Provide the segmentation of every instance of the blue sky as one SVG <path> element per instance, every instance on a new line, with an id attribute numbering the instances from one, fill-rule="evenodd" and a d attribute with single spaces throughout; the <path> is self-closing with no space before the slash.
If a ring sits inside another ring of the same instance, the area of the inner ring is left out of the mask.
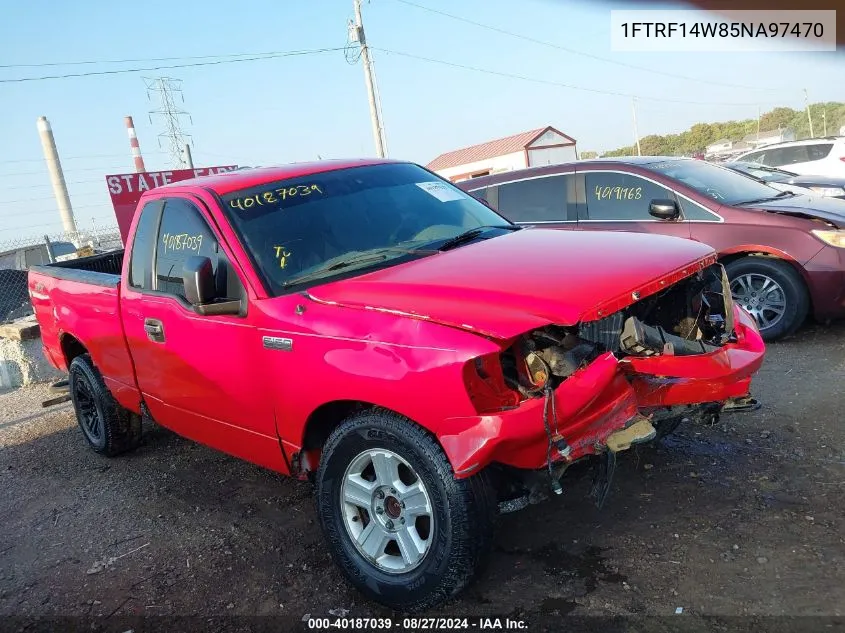
<path id="1" fill-rule="evenodd" d="M 146 113 L 157 105 L 149 101 L 141 76 L 167 75 L 183 79 L 185 104 L 193 119 L 184 123 L 193 140 L 196 166 L 234 163 L 252 165 L 374 154 L 362 67 L 347 64 L 341 51 L 298 57 L 137 73 L 0 84 L 0 245 L 12 239 L 61 231 L 36 131 L 36 117 L 46 115 L 52 124 L 79 227 L 115 224 L 102 175 L 133 171 L 123 117 L 133 115 L 148 170 L 173 168 L 168 154 L 158 146 L 159 121 L 151 125 Z M 610 3 L 554 0 L 413 0 L 419 4 L 595 56 L 697 79 L 674 78 L 574 54 L 488 31 L 392 0 L 370 0 L 363 7 L 369 43 L 374 47 L 601 91 L 638 95 L 639 134 L 678 132 L 695 122 L 753 117 L 776 105 L 802 107 L 805 87 L 812 101 L 845 100 L 841 80 L 845 59 L 834 53 L 655 54 L 610 52 Z M 352 17 L 352 0 L 248 0 L 226 3 L 148 0 L 140 4 L 93 0 L 77 3 L 31 0 L 6 4 L 0 28 L 0 65 L 214 55 L 340 47 L 346 42 L 346 21 Z M 631 98 L 520 80 L 447 66 L 376 50 L 374 54 L 390 156 L 425 163 L 441 152 L 551 123 L 576 139 L 580 150 L 603 150 L 632 143 Z M 153 63 L 0 68 L 0 79 L 157 65 Z"/>

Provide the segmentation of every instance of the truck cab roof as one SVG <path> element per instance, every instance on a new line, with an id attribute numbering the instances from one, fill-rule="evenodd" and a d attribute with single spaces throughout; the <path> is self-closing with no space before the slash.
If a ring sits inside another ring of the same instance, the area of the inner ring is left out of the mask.
<path id="1" fill-rule="evenodd" d="M 406 162 L 386 159 L 372 158 L 370 159 L 337 159 L 288 164 L 289 165 L 248 168 L 210 175 L 201 176 L 161 186 L 151 191 L 159 192 L 163 190 L 182 189 L 189 187 L 199 187 L 210 190 L 219 195 L 224 195 L 238 190 L 273 182 L 300 177 L 323 172 L 387 163 L 397 163 Z"/>

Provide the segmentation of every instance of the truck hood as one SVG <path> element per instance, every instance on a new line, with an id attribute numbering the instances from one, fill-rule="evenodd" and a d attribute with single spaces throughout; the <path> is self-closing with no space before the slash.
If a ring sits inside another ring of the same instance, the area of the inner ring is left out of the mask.
<path id="1" fill-rule="evenodd" d="M 569 325 L 602 318 L 668 286 L 715 261 L 716 255 L 709 246 L 679 238 L 635 233 L 525 229 L 356 277 L 311 288 L 308 295 L 316 301 L 363 309 L 386 311 L 476 332 L 489 337 L 504 340 L 549 324 Z"/>
<path id="2" fill-rule="evenodd" d="M 796 196 L 747 205 L 740 205 L 746 208 L 754 208 L 766 211 L 819 219 L 825 220 L 833 224 L 838 228 L 845 228 L 845 200 L 811 195 L 798 195 Z"/>

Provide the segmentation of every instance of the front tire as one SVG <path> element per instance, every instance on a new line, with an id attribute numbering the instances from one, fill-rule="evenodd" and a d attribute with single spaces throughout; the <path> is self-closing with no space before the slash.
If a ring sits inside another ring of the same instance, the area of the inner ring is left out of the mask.
<path id="1" fill-rule="evenodd" d="M 809 308 L 809 298 L 807 289 L 801 276 L 789 263 L 769 257 L 747 256 L 728 263 L 725 267 L 730 283 L 732 295 L 736 303 L 743 307 L 755 318 L 762 337 L 767 341 L 774 341 L 792 333 L 805 321 Z"/>
<path id="2" fill-rule="evenodd" d="M 132 450 L 141 443 L 141 420 L 139 416 L 122 407 L 116 402 L 87 353 L 74 358 L 69 367 L 69 389 L 78 423 L 87 442 L 96 453 L 111 457 Z"/>
<path id="3" fill-rule="evenodd" d="M 351 583 L 371 600 L 400 611 L 416 611 L 429 608 L 452 597 L 465 587 L 475 574 L 491 546 L 496 504 L 483 473 L 463 479 L 455 479 L 449 462 L 436 440 L 410 420 L 387 411 L 372 411 L 351 416 L 333 432 L 324 447 L 316 481 L 319 519 L 335 562 Z"/>

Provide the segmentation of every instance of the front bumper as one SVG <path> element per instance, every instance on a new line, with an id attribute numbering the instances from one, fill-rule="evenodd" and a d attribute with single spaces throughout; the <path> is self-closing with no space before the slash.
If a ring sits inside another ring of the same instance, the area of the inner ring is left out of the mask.
<path id="1" fill-rule="evenodd" d="M 739 307 L 734 307 L 736 342 L 727 344 L 712 353 L 689 356 L 626 357 L 620 360 L 611 353 L 606 353 L 567 378 L 553 394 L 557 411 L 557 428 L 550 429 L 564 438 L 569 449 L 565 457 L 553 448 L 551 455 L 552 461 L 573 460 L 605 451 L 609 436 L 637 421 L 655 407 L 725 402 L 748 394 L 752 375 L 758 370 L 764 359 L 765 348 L 752 317 Z M 450 430 L 438 437 L 458 477 L 465 477 L 494 462 L 525 469 L 539 469 L 547 465 L 549 443 L 543 420 L 545 398 L 526 400 L 515 409 L 492 415 L 449 418 L 444 426 Z"/>
<path id="2" fill-rule="evenodd" d="M 845 317 L 845 249 L 831 246 L 825 246 L 811 259 L 804 266 L 813 309 L 813 315 L 817 321 L 825 321 Z"/>

